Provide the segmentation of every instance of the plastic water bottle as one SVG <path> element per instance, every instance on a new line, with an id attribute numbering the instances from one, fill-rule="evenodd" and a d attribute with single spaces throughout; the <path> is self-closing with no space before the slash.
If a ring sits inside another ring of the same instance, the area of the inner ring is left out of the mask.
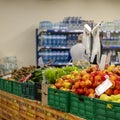
<path id="1" fill-rule="evenodd" d="M 75 38 L 75 34 L 72 34 L 71 44 L 74 45 Z"/>
<path id="2" fill-rule="evenodd" d="M 39 57 L 42 57 L 43 53 L 44 52 L 40 52 L 38 53 Z"/>
<path id="3" fill-rule="evenodd" d="M 55 46 L 54 35 L 51 35 L 52 42 L 52 46 Z"/>
<path id="4" fill-rule="evenodd" d="M 49 52 L 49 61 L 52 60 L 52 52 Z"/>
<path id="5" fill-rule="evenodd" d="M 48 46 L 51 46 L 51 35 L 47 35 Z"/>
<path id="6" fill-rule="evenodd" d="M 46 62 L 44 63 L 48 62 L 49 58 L 48 57 L 48 52 L 43 52 L 43 60 Z"/>
<path id="7" fill-rule="evenodd" d="M 44 35 L 42 34 L 39 38 L 38 44 L 39 46 L 44 45 Z"/>
<path id="8" fill-rule="evenodd" d="M 67 42 L 66 35 L 63 35 L 63 46 L 66 46 L 67 44 Z"/>
<path id="9" fill-rule="evenodd" d="M 66 51 L 64 51 L 64 62 L 66 62 Z"/>
<path id="10" fill-rule="evenodd" d="M 64 40 L 65 41 L 64 35 L 61 35 L 61 46 L 65 46 Z"/>
<path id="11" fill-rule="evenodd" d="M 51 42 L 51 46 L 55 46 L 53 44 L 53 35 L 50 35 Z"/>
<path id="12" fill-rule="evenodd" d="M 60 35 L 60 45 L 63 46 L 64 44 L 64 35 Z"/>
<path id="13" fill-rule="evenodd" d="M 61 51 L 60 54 L 60 62 L 64 62 L 64 56 L 65 58 L 64 54 L 64 51 Z"/>
<path id="14" fill-rule="evenodd" d="M 46 42 L 45 46 L 48 46 L 49 45 L 49 41 L 48 34 L 46 34 Z"/>
<path id="15" fill-rule="evenodd" d="M 59 46 L 60 46 L 60 36 L 58 35 L 56 35 L 56 45 Z"/>
<path id="16" fill-rule="evenodd" d="M 44 40 L 43 44 L 45 47 L 48 43 L 47 42 L 47 35 L 45 34 L 44 33 L 44 37 L 43 42 Z"/>
<path id="17" fill-rule="evenodd" d="M 50 35 L 49 34 L 50 46 L 52 46 L 52 36 Z"/>
<path id="18" fill-rule="evenodd" d="M 56 51 L 53 51 L 52 54 L 52 58 L 54 61 L 55 63 L 56 59 Z"/>
<path id="19" fill-rule="evenodd" d="M 56 51 L 56 56 L 57 62 L 60 62 L 60 56 L 61 58 L 60 53 L 60 51 L 58 51 L 57 53 Z"/>
<path id="20" fill-rule="evenodd" d="M 67 45 L 70 46 L 71 46 L 71 34 L 68 35 Z"/>

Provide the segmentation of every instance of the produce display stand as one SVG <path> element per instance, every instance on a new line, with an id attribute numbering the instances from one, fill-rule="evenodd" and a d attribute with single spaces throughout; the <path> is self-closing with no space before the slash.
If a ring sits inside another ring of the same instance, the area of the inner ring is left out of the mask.
<path id="1" fill-rule="evenodd" d="M 50 107 L 46 105 L 41 104 L 39 101 L 33 100 L 32 100 L 18 96 L 14 95 L 10 93 L 8 93 L 4 91 L 0 90 L 0 120 L 85 120 L 82 118 L 80 118 L 69 113 L 62 112 L 58 110 L 53 109 Z"/>

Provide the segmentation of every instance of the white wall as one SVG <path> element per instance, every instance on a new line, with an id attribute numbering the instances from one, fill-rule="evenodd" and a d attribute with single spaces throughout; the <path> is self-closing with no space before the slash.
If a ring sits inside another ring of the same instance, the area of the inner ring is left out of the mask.
<path id="1" fill-rule="evenodd" d="M 35 30 L 38 26 L 40 21 L 45 20 L 49 20 L 55 22 L 61 21 L 65 16 L 82 16 L 84 19 L 89 20 L 93 20 L 96 22 L 98 22 L 102 20 L 105 21 L 111 21 L 120 18 L 119 16 L 120 6 L 120 1 L 118 0 L 0 0 L 0 58 L 6 56 L 17 56 L 18 62 L 19 67 L 24 66 L 30 65 L 34 65 L 36 64 L 35 47 Z"/>

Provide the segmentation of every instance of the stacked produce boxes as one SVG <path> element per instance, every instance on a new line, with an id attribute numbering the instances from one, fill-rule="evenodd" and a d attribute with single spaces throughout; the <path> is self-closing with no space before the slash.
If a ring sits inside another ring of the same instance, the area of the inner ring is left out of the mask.
<path id="1" fill-rule="evenodd" d="M 69 107 L 67 112 L 71 111 L 70 112 L 70 113 L 80 117 L 84 118 L 88 120 L 102 120 L 100 119 L 107 120 L 119 120 L 119 116 L 120 114 L 119 110 L 120 106 L 119 107 L 120 97 L 120 91 L 119 93 L 120 85 L 120 76 L 119 67 L 114 65 L 109 66 L 104 69 L 105 70 L 100 70 L 98 66 L 96 65 L 94 66 L 90 66 L 92 67 L 82 70 L 76 71 L 72 71 L 70 74 L 66 75 L 63 76 L 57 79 L 56 80 L 55 84 L 51 86 L 52 87 L 48 89 L 48 105 L 56 109 L 63 111 L 63 108 L 62 110 L 60 105 L 61 101 L 63 106 L 64 103 L 64 109 L 65 111 L 65 107 L 68 105 Z M 108 80 L 111 85 L 107 84 L 107 89 L 103 87 L 104 84 L 104 87 L 107 81 L 108 83 Z M 64 93 L 65 91 L 65 94 L 64 95 L 60 96 L 60 93 Z M 102 92 L 98 89 L 99 87 L 100 89 L 102 85 Z M 65 100 L 59 101 L 61 100 L 60 99 L 60 98 Z M 69 93 L 68 97 L 66 94 Z M 67 100 L 67 104 L 66 101 L 64 101 Z"/>
<path id="2" fill-rule="evenodd" d="M 6 110 L 4 109 L 8 109 L 9 113 L 8 115 L 12 120 L 12 116 L 15 120 L 17 118 L 18 112 L 15 111 L 19 111 L 22 115 L 18 117 L 22 118 L 21 119 L 25 118 L 33 120 L 36 119 L 49 119 L 52 117 L 55 119 L 62 119 L 56 114 L 58 113 L 54 111 L 60 111 L 65 113 L 61 116 L 61 117 L 67 120 L 68 118 L 68 113 L 70 113 L 76 116 L 84 118 L 88 120 L 102 120 L 100 119 L 109 120 L 115 120 L 113 119 L 119 120 L 119 114 L 120 116 L 119 107 L 120 97 L 119 93 L 120 85 L 119 79 L 120 81 L 119 67 L 117 67 L 112 65 L 108 67 L 107 66 L 104 70 L 100 70 L 98 66 L 91 66 L 83 70 L 72 66 L 70 71 L 68 73 L 68 69 L 65 73 L 65 68 L 48 68 L 44 70 L 44 74 L 46 78 L 46 82 L 52 84 L 42 84 L 38 82 L 34 82 L 32 77 L 22 83 L 22 82 L 0 79 L 0 85 L 4 85 L 0 87 L 2 93 L 0 94 L 1 109 L 3 109 L 3 115 L 7 114 Z M 112 83 L 111 86 L 100 95 L 97 94 L 96 89 L 100 84 L 101 86 L 104 81 L 108 80 Z M 26 87 L 30 85 L 34 86 L 33 89 L 29 89 L 29 88 L 33 88 L 32 87 Z M 36 94 L 37 96 L 42 95 L 42 97 L 38 98 L 35 97 Z M 11 93 L 18 95 L 16 96 L 9 93 Z M 14 114 L 11 112 L 9 112 L 13 110 Z M 38 101 L 34 101 L 35 98 Z M 11 108 L 7 108 L 8 105 Z M 36 80 L 36 78 L 33 79 Z M 6 81 L 11 81 L 9 82 Z M 5 86 L 10 86 L 8 87 Z M 4 90 L 5 92 L 2 91 Z M 53 108 L 52 110 L 50 109 Z"/>
<path id="3" fill-rule="evenodd" d="M 38 101 L 28 99 L 20 97 L 20 96 L 13 95 L 13 94 L 2 91 L 0 91 L 0 117 L 1 119 L 10 120 L 61 120 L 59 119 L 66 120 L 83 120 L 81 117 L 81 119 L 70 114 L 55 110 L 50 107 L 47 106 L 42 104 Z"/>

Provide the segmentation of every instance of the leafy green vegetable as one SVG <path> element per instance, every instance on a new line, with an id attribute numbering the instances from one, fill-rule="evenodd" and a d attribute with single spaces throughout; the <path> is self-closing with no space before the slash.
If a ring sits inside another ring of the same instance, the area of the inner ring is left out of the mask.
<path id="1" fill-rule="evenodd" d="M 50 67 L 44 70 L 44 75 L 47 81 L 47 83 L 52 84 L 54 84 L 57 78 L 59 78 L 64 75 L 66 75 L 75 70 L 80 70 L 75 66 L 65 66 L 67 67 L 58 68 L 54 67 Z"/>
<path id="2" fill-rule="evenodd" d="M 33 71 L 32 74 L 32 79 L 31 77 L 30 81 L 28 79 L 28 82 L 31 82 L 32 81 L 33 82 L 37 82 L 42 83 L 43 79 L 43 70 L 45 69 L 41 68 L 38 68 L 40 69 L 35 69 L 34 73 Z"/>

